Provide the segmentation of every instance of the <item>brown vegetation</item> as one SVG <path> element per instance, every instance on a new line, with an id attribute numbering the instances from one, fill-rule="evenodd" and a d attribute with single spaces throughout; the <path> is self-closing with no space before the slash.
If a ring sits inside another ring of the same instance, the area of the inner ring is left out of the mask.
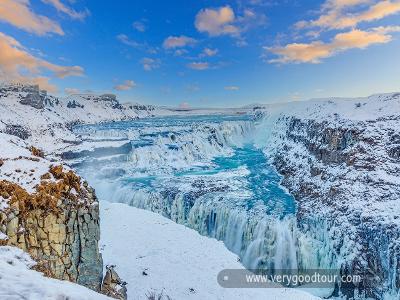
<path id="1" fill-rule="evenodd" d="M 36 192 L 31 194 L 17 184 L 4 180 L 0 181 L 0 196 L 9 200 L 10 206 L 17 206 L 21 214 L 26 213 L 35 209 L 40 209 L 44 211 L 59 212 L 59 200 L 68 200 L 72 203 L 77 203 L 77 196 L 81 191 L 81 179 L 72 171 L 64 172 L 63 167 L 61 166 L 51 166 L 50 171 L 42 176 L 42 181 L 36 188 Z M 50 181 L 46 179 L 51 179 L 51 175 L 54 177 L 55 181 Z M 72 193 L 73 188 L 76 193 Z"/>

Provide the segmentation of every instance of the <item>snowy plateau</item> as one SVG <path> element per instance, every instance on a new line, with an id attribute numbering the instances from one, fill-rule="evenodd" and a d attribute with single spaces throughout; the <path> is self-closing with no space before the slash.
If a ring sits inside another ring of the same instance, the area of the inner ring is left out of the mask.
<path id="1" fill-rule="evenodd" d="M 159 296 L 164 299 L 316 299 L 323 297 L 334 299 L 400 299 L 400 94 L 384 94 L 354 99 L 325 99 L 222 110 L 192 110 L 184 111 L 139 104 L 120 104 L 113 95 L 75 95 L 62 99 L 19 86 L 7 86 L 0 89 L 0 246 L 0 299 L 104 299 L 108 298 L 91 290 L 100 291 L 97 268 L 115 265 L 119 275 L 127 283 L 128 299 L 144 299 Z M 368 285 L 346 287 L 334 286 L 320 290 L 279 288 L 259 289 L 222 288 L 216 280 L 222 269 L 278 269 L 333 269 L 342 274 L 367 274 L 371 279 Z M 62 208 L 66 227 L 55 212 L 57 230 L 51 225 L 46 237 L 29 234 L 33 221 L 47 233 L 46 221 L 41 225 L 40 217 L 49 213 L 44 206 L 31 206 L 35 217 L 24 219 L 21 213 L 26 207 L 16 209 L 20 215 L 16 219 L 15 200 L 20 193 L 37 200 L 50 187 L 77 205 L 55 200 L 57 208 Z M 69 254 L 70 260 L 61 259 L 51 268 L 57 276 L 44 277 L 40 266 L 49 254 L 57 256 L 58 252 Z M 89 251 L 74 251 L 84 240 Z M 69 191 L 55 189 L 67 185 Z"/>

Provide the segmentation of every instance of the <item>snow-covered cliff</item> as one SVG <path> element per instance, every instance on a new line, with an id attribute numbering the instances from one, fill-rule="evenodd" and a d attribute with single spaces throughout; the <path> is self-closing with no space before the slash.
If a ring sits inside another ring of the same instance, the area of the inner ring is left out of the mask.
<path id="1" fill-rule="evenodd" d="M 265 152 L 284 177 L 283 183 L 296 198 L 298 205 L 297 219 L 300 230 L 299 237 L 299 254 L 301 267 L 340 267 L 343 273 L 361 273 L 374 276 L 367 286 L 361 288 L 369 297 L 383 299 L 385 295 L 398 296 L 400 284 L 400 178 L 400 93 L 393 94 L 375 95 L 367 98 L 349 99 L 330 99 L 291 103 L 266 107 L 264 111 L 265 118 L 258 129 L 258 143 L 265 148 Z M 303 249 L 314 248 L 314 253 L 302 253 Z"/>
<path id="2" fill-rule="evenodd" d="M 149 105 L 131 104 L 120 104 L 114 95 L 107 94 L 103 95 L 86 94 L 74 95 L 64 98 L 59 98 L 49 95 L 38 89 L 36 93 L 34 87 L 26 86 L 18 86 L 13 85 L 9 86 L 0 87 L 0 132 L 15 135 L 50 152 L 57 149 L 61 149 L 67 145 L 81 142 L 77 138 L 70 130 L 73 125 L 80 124 L 121 121 L 151 116 L 157 113 L 163 113 L 161 110 Z"/>
<path id="3" fill-rule="evenodd" d="M 20 138 L 0 133 L 0 234 L 0 245 L 16 246 L 27 252 L 36 260 L 38 269 L 51 277 L 76 282 L 96 290 L 100 290 L 103 264 L 98 245 L 100 236 L 99 221 L 99 209 L 98 202 L 93 190 L 71 170 L 66 167 L 46 159 L 38 149 L 29 146 Z"/>

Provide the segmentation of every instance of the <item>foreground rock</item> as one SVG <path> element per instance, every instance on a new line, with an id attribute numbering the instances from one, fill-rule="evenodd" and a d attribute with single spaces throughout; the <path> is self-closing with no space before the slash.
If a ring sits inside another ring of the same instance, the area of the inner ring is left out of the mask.
<path id="1" fill-rule="evenodd" d="M 81 185 L 80 179 L 72 171 L 64 172 L 61 167 L 52 167 L 48 173 L 42 175 L 43 181 L 36 189 L 35 193 L 31 194 L 18 185 L 8 181 L 0 181 L 0 194 L 2 198 L 8 200 L 9 207 L 0 212 L 1 231 L 8 236 L 5 244 L 19 247 L 31 255 L 39 264 L 35 267 L 50 277 L 76 282 L 95 290 L 99 290 L 102 276 L 102 259 L 98 250 L 99 230 L 99 214 L 98 203 L 92 190 L 86 185 Z"/>
<path id="2" fill-rule="evenodd" d="M 126 300 L 128 299 L 126 285 L 127 283 L 122 281 L 119 276 L 115 270 L 115 266 L 107 266 L 106 269 L 106 273 L 103 280 L 101 288 L 101 292 L 105 295 L 109 296 L 116 299 L 122 300 Z"/>
<path id="3" fill-rule="evenodd" d="M 53 165 L 47 160 L 41 157 L 43 153 L 35 148 L 28 148 L 24 142 L 17 138 L 4 135 L 0 135 L 2 146 L 0 156 L 2 163 L 0 167 L 0 231 L 2 235 L 0 243 L 4 245 L 16 246 L 30 254 L 37 263 L 35 268 L 50 277 L 78 283 L 95 290 L 99 291 L 102 278 L 102 258 L 98 249 L 98 241 L 100 237 L 99 222 L 99 209 L 97 200 L 93 190 L 77 176 L 74 172 L 59 165 Z"/>

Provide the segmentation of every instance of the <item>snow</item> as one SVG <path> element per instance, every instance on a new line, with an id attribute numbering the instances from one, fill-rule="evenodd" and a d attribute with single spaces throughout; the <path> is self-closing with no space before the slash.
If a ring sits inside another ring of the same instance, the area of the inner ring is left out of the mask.
<path id="1" fill-rule="evenodd" d="M 17 137 L 1 133 L 0 134 L 0 142 L 1 146 L 0 151 L 0 158 L 3 162 L 3 164 L 0 168 L 0 180 L 5 180 L 19 184 L 25 188 L 30 193 L 34 191 L 36 185 L 40 183 L 40 177 L 44 174 L 48 172 L 50 166 L 50 162 L 44 158 L 34 157 L 28 149 L 28 145 L 22 140 Z M 0 210 L 2 205 L 0 200 Z"/>
<path id="2" fill-rule="evenodd" d="M 0 299 L 15 300 L 23 299 L 36 300 L 53 300 L 58 299 L 81 300 L 106 300 L 111 298 L 104 296 L 82 286 L 66 281 L 62 281 L 44 277 L 43 274 L 30 269 L 35 263 L 30 256 L 18 248 L 6 246 L 0 248 Z"/>
<path id="3" fill-rule="evenodd" d="M 74 152 L 89 151 L 94 151 L 95 149 L 102 148 L 117 148 L 125 145 L 131 141 L 127 140 L 110 140 L 100 141 L 96 140 L 94 141 L 85 141 L 79 145 L 67 147 L 62 151 L 70 151 Z"/>
<path id="4" fill-rule="evenodd" d="M 279 114 L 287 116 L 291 115 L 299 117 L 303 119 L 315 119 L 327 121 L 338 120 L 363 121 L 376 120 L 387 117 L 400 115 L 400 93 L 389 93 L 387 94 L 378 94 L 367 97 L 353 98 L 335 98 L 315 99 L 307 101 L 300 101 L 284 103 L 264 105 L 264 109 L 267 111 L 268 115 L 274 115 Z"/>
<path id="5" fill-rule="evenodd" d="M 12 125 L 17 126 L 21 126 L 29 131 L 31 135 L 28 139 L 31 143 L 43 148 L 50 152 L 62 148 L 70 142 L 81 142 L 68 128 L 69 124 L 80 123 L 89 123 L 110 122 L 119 120 L 132 119 L 151 116 L 153 111 L 150 111 L 150 107 L 144 106 L 142 110 L 124 107 L 114 108 L 111 102 L 101 100 L 101 97 L 96 95 L 76 95 L 61 99 L 50 97 L 46 100 L 46 105 L 44 109 L 38 109 L 25 105 L 19 103 L 22 97 L 21 93 L 10 92 L 6 95 L 0 95 L 0 108 L 1 124 L 0 128 Z M 84 107 L 69 108 L 68 103 L 74 100 Z"/>
<path id="6" fill-rule="evenodd" d="M 196 231 L 175 223 L 157 214 L 128 206 L 124 204 L 111 203 L 103 201 L 101 205 L 101 227 L 102 239 L 100 244 L 102 249 L 104 264 L 115 264 L 120 275 L 128 284 L 128 299 L 141 299 L 150 292 L 160 293 L 170 296 L 173 300 L 207 299 L 220 299 L 235 300 L 250 299 L 277 300 L 281 299 L 290 300 L 313 300 L 318 298 L 301 291 L 282 288 L 258 289 L 224 289 L 217 284 L 217 274 L 224 269 L 244 269 L 236 255 L 228 251 L 222 242 L 199 235 Z"/>
<path id="7" fill-rule="evenodd" d="M 1 146 L 0 159 L 14 159 L 19 157 L 20 156 L 30 156 L 31 154 L 29 150 L 27 148 L 27 144 L 22 140 L 17 137 L 11 135 L 5 134 L 0 132 L 0 140 Z"/>
<path id="8" fill-rule="evenodd" d="M 0 233 L 0 240 L 7 240 L 8 238 L 9 237 L 5 234 L 1 232 Z M 1 202 L 1 198 L 0 196 L 0 200 Z M 0 209 L 2 209 L 1 206 Z"/>

